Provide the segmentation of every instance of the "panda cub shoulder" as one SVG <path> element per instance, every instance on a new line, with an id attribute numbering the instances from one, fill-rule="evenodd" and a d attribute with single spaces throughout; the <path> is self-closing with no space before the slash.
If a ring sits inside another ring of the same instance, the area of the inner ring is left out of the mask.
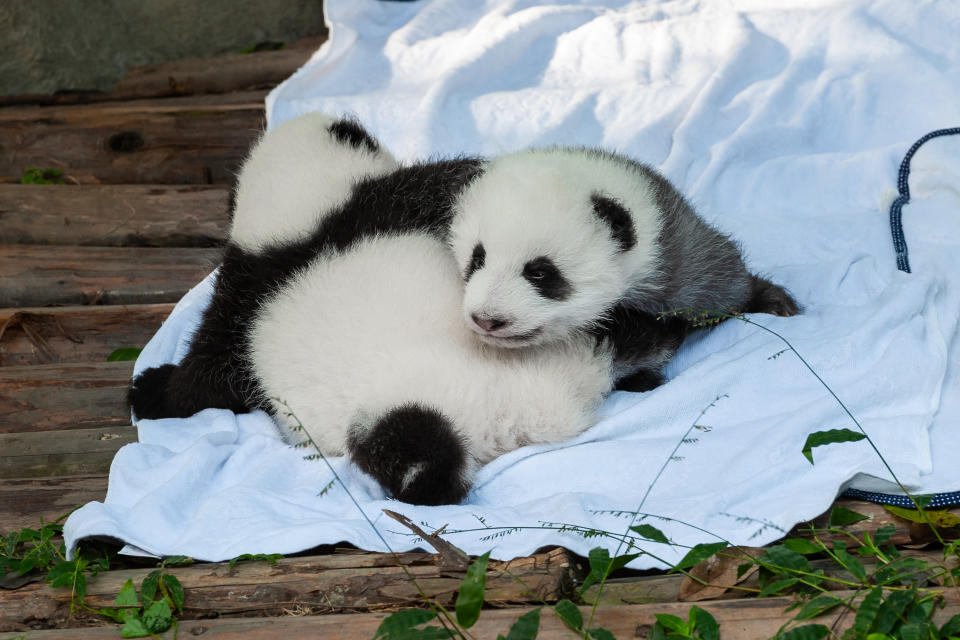
<path id="1" fill-rule="evenodd" d="M 581 330 L 590 330 L 607 340 L 613 349 L 619 388 L 643 390 L 662 382 L 660 371 L 691 327 L 686 321 L 659 318 L 665 312 L 688 309 L 725 313 L 752 312 L 791 315 L 800 312 L 797 304 L 785 289 L 747 271 L 736 244 L 702 220 L 681 194 L 657 171 L 619 155 L 581 148 L 554 148 L 524 151 L 487 161 L 483 173 L 459 194 L 449 241 L 466 283 L 461 319 L 483 342 L 502 347 L 527 347 L 554 341 Z"/>

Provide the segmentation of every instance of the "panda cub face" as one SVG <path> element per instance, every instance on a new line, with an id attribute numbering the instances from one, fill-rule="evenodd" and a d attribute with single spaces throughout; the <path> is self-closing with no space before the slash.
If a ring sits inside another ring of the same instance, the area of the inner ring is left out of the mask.
<path id="1" fill-rule="evenodd" d="M 660 225 L 648 184 L 616 157 L 580 149 L 551 149 L 520 152 L 490 161 L 484 173 L 462 192 L 455 205 L 450 241 L 465 283 L 462 320 L 485 342 L 500 347 L 524 347 L 563 338 L 600 320 L 644 272 L 655 268 L 656 254 L 654 243 Z"/>

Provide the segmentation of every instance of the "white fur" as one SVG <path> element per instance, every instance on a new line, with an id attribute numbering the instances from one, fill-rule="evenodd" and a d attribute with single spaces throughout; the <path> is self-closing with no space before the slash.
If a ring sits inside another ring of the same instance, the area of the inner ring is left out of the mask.
<path id="1" fill-rule="evenodd" d="M 560 339 L 591 324 L 629 289 L 654 274 L 658 260 L 656 239 L 660 230 L 660 219 L 650 183 L 627 165 L 603 155 L 561 148 L 518 152 L 489 161 L 484 172 L 457 199 L 450 243 L 462 272 L 466 269 L 475 246 L 480 242 L 486 250 L 486 263 L 467 282 L 462 309 L 463 321 L 485 341 L 496 346 L 519 347 Z M 628 252 L 619 252 L 607 225 L 594 214 L 590 195 L 596 192 L 619 201 L 631 213 L 636 233 L 636 245 Z M 562 302 L 543 298 L 521 274 L 525 263 L 540 256 L 548 256 L 572 285 L 573 295 Z M 506 319 L 510 324 L 499 331 L 485 332 L 470 319 L 474 315 Z M 536 333 L 526 340 L 517 337 Z"/>
<path id="2" fill-rule="evenodd" d="M 247 251 L 258 252 L 271 245 L 298 240 L 309 234 L 326 214 L 349 198 L 353 185 L 362 178 L 385 175 L 399 166 L 396 160 L 382 148 L 376 154 L 363 146 L 357 148 L 343 143 L 331 134 L 327 128 L 339 119 L 320 113 L 310 113 L 287 122 L 265 133 L 253 147 L 240 172 L 236 194 L 236 204 L 230 231 L 230 241 Z"/>
<path id="3" fill-rule="evenodd" d="M 288 427 L 294 426 L 283 403 L 287 403 L 325 454 L 343 455 L 349 428 L 368 425 L 392 408 L 415 401 L 442 411 L 464 438 L 475 466 L 525 444 L 561 441 L 581 432 L 594 422 L 593 411 L 612 386 L 610 356 L 595 348 L 591 338 L 579 334 L 545 348 L 518 351 L 493 349 L 480 343 L 458 318 L 464 288 L 450 251 L 438 240 L 421 234 L 367 238 L 345 253 L 317 259 L 263 305 L 253 326 L 250 357 L 261 385 L 276 407 L 278 420 Z"/>

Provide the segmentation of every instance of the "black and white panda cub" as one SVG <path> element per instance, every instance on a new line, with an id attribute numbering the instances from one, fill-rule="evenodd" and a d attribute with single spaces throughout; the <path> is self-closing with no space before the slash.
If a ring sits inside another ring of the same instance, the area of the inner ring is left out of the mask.
<path id="1" fill-rule="evenodd" d="M 147 370 L 131 385 L 130 400 L 137 418 L 185 417 L 210 406 L 242 411 L 265 408 L 284 429 L 300 423 L 326 456 L 347 454 L 396 498 L 426 505 L 459 502 L 467 493 L 474 470 L 496 456 L 526 444 L 566 440 L 593 424 L 593 411 L 612 387 L 610 355 L 585 334 L 530 351 L 502 350 L 482 344 L 459 318 L 464 286 L 452 255 L 444 242 L 454 195 L 477 172 L 476 160 L 456 160 L 399 168 L 357 124 L 316 115 L 299 118 L 265 135 L 246 162 L 240 176 L 230 238 L 212 299 L 182 363 Z M 293 165 L 310 169 L 292 178 Z"/>
<path id="2" fill-rule="evenodd" d="M 616 154 L 580 148 L 551 148 L 518 152 L 490 160 L 456 199 L 450 242 L 466 282 L 462 314 L 464 323 L 489 345 L 508 348 L 537 346 L 563 339 L 579 330 L 588 330 L 607 340 L 612 348 L 618 389 L 645 390 L 662 383 L 661 369 L 693 326 L 681 318 L 657 319 L 664 312 L 687 310 L 727 313 L 769 313 L 788 317 L 799 312 L 798 305 L 785 289 L 747 271 L 736 244 L 703 221 L 675 188 L 655 170 Z"/>

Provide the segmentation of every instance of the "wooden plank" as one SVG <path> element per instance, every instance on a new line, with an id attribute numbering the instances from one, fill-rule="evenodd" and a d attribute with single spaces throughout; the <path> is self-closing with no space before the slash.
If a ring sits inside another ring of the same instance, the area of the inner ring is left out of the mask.
<path id="1" fill-rule="evenodd" d="M 26 185 L 0 184 L 0 244 L 42 244 L 108 246 L 213 246 L 225 239 L 228 226 L 227 204 L 230 190 L 225 186 L 113 185 Z"/>
<path id="2" fill-rule="evenodd" d="M 252 638 L 267 640 L 283 640 L 294 637 L 315 637 L 327 640 L 350 640 L 373 637 L 379 625 L 388 613 L 332 615 L 291 615 L 273 618 L 233 618 L 181 622 L 178 632 L 180 637 L 197 637 L 220 640 Z M 783 611 L 795 602 L 791 597 L 707 602 L 697 604 L 709 612 L 719 623 L 721 637 L 739 640 L 766 640 L 774 636 L 780 627 L 792 619 L 797 611 Z M 603 606 L 597 608 L 592 626 L 605 628 L 618 638 L 646 638 L 656 620 L 655 614 L 670 614 L 686 619 L 690 606 L 684 602 L 646 605 Z M 512 624 L 519 616 L 531 611 L 532 606 L 496 610 L 484 610 L 475 626 L 471 627 L 470 635 L 478 640 L 495 639 L 498 634 L 506 634 Z M 44 640 L 48 638 L 64 638 L 72 640 L 98 640 L 108 633 L 119 634 L 119 627 L 113 624 L 100 627 L 46 631 L 25 631 L 24 640 Z M 567 628 L 559 618 L 548 609 L 541 611 L 538 639 L 574 639 L 582 637 Z M 833 611 L 800 624 L 826 624 L 838 637 L 853 625 L 854 615 L 848 611 Z M 960 611 L 960 588 L 944 589 L 944 608 L 937 610 L 932 618 L 940 626 Z M 583 605 L 580 609 L 584 621 L 590 618 L 591 609 Z M 172 630 L 160 636 L 164 638 L 174 638 Z"/>
<path id="3" fill-rule="evenodd" d="M 0 433 L 19 433 L 68 429 L 109 427 L 120 428 L 130 424 L 130 414 L 125 398 L 133 368 L 133 362 L 98 363 L 21 366 L 0 368 Z"/>
<path id="4" fill-rule="evenodd" d="M 114 350 L 124 347 L 143 347 L 159 328 L 174 307 L 173 302 L 141 305 L 95 305 L 60 307 L 27 307 L 16 309 L 0 309 L 0 366 L 27 365 L 58 363 L 104 362 Z"/>
<path id="5" fill-rule="evenodd" d="M 117 428 L 76 429 L 40 432 L 12 433 L 0 433 L 0 479 L 16 478 L 66 476 L 107 473 L 112 460 L 119 447 L 137 440 L 137 432 L 131 425 Z"/>
<path id="6" fill-rule="evenodd" d="M 128 100 L 145 97 L 158 97 L 266 89 L 275 86 L 299 68 L 326 39 L 325 34 L 299 40 L 278 51 L 264 51 L 207 58 L 173 60 L 133 67 L 118 83 L 113 92 L 61 90 L 52 94 L 23 94 L 0 97 L 0 106 L 23 105 L 72 105 L 96 102 Z"/>
<path id="7" fill-rule="evenodd" d="M 114 93 L 127 97 L 188 95 L 206 93 L 220 93 L 271 88 L 284 80 L 304 64 L 326 39 L 325 35 L 300 40 L 281 50 L 228 55 L 211 58 L 195 58 L 150 64 L 134 67 L 115 86 Z"/>
<path id="8" fill-rule="evenodd" d="M 218 249 L 191 248 L 113 247 L 61 247 L 26 245 L 1 245 L 0 250 L 0 307 L 105 304 L 138 304 L 176 301 L 215 267 L 220 254 Z"/>
<path id="9" fill-rule="evenodd" d="M 412 606 L 423 599 L 407 574 L 413 575 L 426 596 L 452 608 L 463 574 L 449 574 L 438 566 L 432 553 L 400 554 L 406 573 L 390 554 L 331 555 L 281 559 L 274 566 L 264 562 L 241 562 L 231 569 L 227 563 L 206 563 L 166 570 L 179 579 L 185 590 L 183 620 L 219 616 L 281 615 L 294 608 L 302 612 L 328 613 Z M 508 562 L 489 562 L 487 574 L 486 600 L 495 607 L 519 603 L 554 602 L 568 595 L 572 579 L 570 554 L 561 548 L 549 552 Z M 69 590 L 33 583 L 13 591 L 0 591 L 0 610 L 8 621 L 49 625 L 64 621 L 69 607 Z M 138 586 L 151 568 L 107 571 L 89 582 L 85 602 L 92 607 L 111 606 L 116 595 L 128 579 Z"/>
<path id="10" fill-rule="evenodd" d="M 101 501 L 105 498 L 108 479 L 106 475 L 92 475 L 43 479 L 8 479 L 0 480 L 0 533 L 7 533 L 27 527 L 36 528 L 43 522 L 52 522 L 61 516 L 90 501 Z"/>
<path id="11" fill-rule="evenodd" d="M 21 108 L 0 109 L 0 182 L 19 182 L 28 167 L 63 169 L 67 183 L 143 183 L 188 184 L 232 183 L 240 162 L 264 126 L 263 92 L 246 93 L 136 101 L 67 107 Z"/>

